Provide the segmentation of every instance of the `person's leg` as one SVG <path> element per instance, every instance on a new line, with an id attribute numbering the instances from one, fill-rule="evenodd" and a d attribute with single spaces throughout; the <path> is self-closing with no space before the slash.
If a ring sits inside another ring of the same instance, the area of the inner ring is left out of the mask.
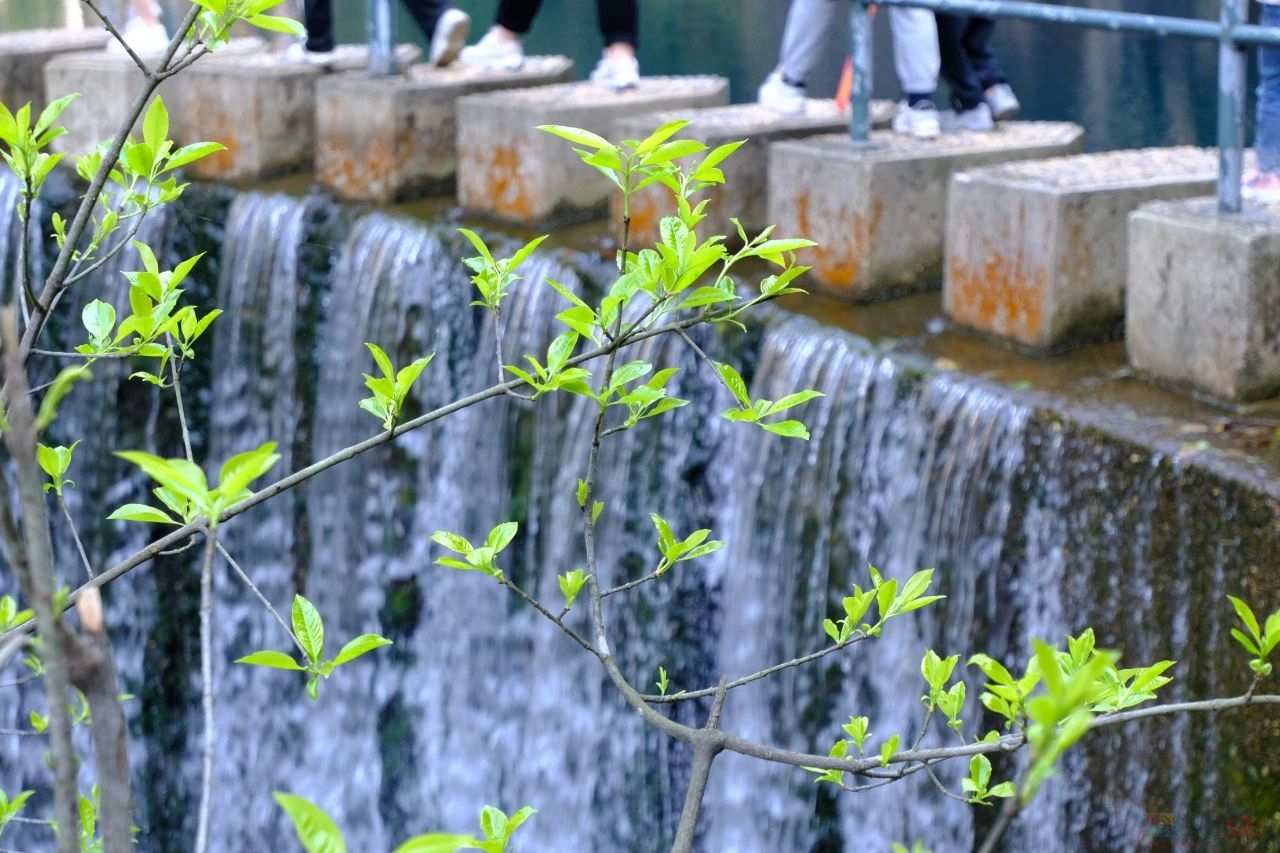
<path id="1" fill-rule="evenodd" d="M 890 22 L 893 44 L 895 69 L 903 92 L 910 100 L 931 99 L 937 87 L 940 68 L 939 35 L 934 14 L 930 10 L 902 7 L 890 7 Z"/>
<path id="2" fill-rule="evenodd" d="M 636 0 L 597 0 L 598 24 L 604 46 L 607 50 L 611 48 L 634 56 L 638 38 L 638 12 Z"/>
<path id="3" fill-rule="evenodd" d="M 849 4 L 843 0 L 792 0 L 784 26 L 779 65 L 783 81 L 789 85 L 803 87 L 819 61 L 831 34 L 838 24 L 838 15 L 848 14 Z"/>
<path id="4" fill-rule="evenodd" d="M 984 89 L 964 47 L 964 37 L 967 20 L 965 16 L 937 13 L 936 18 L 941 65 L 941 74 L 951 88 L 953 107 L 959 112 L 971 110 L 984 102 Z"/>
<path id="5" fill-rule="evenodd" d="M 1259 171 L 1266 172 L 1280 170 L 1280 48 L 1261 47 L 1257 47 L 1257 62 L 1260 82 L 1257 89 L 1255 143 Z M 1280 5 L 1261 4 L 1259 22 L 1261 26 L 1280 26 Z"/>
<path id="6" fill-rule="evenodd" d="M 403 4 L 428 42 L 432 39 L 439 19 L 450 6 L 449 0 L 403 0 Z"/>
<path id="7" fill-rule="evenodd" d="M 529 31 L 541 5 L 541 0 L 500 0 L 499 6 L 495 18 L 496 25 L 516 35 L 523 35 Z"/>
<path id="8" fill-rule="evenodd" d="M 982 87 L 986 89 L 1007 81 L 996 55 L 989 45 L 997 23 L 992 19 L 975 16 L 969 18 L 965 28 L 962 42 L 966 53 Z"/>
<path id="9" fill-rule="evenodd" d="M 306 51 L 324 53 L 334 50 L 334 43 L 333 24 L 331 0 L 305 0 L 304 9 L 304 22 L 307 32 Z"/>

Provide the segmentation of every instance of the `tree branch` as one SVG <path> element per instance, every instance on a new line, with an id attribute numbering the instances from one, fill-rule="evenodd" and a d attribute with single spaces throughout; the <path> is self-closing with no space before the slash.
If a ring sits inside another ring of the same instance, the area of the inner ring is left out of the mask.
<path id="1" fill-rule="evenodd" d="M 197 825 L 197 836 L 194 848 L 195 853 L 204 853 L 208 850 L 213 791 L 213 776 L 216 750 L 214 708 L 212 615 L 213 607 L 213 557 L 217 543 L 216 528 L 206 533 L 206 542 L 201 571 L 200 628 L 203 725 L 203 769 L 201 795 Z"/>
<path id="2" fill-rule="evenodd" d="M 53 553 L 42 487 L 43 476 L 36 461 L 35 415 L 29 395 L 25 364 L 18 338 L 16 313 L 11 305 L 0 312 L 0 335 L 2 339 L 8 423 L 3 436 L 16 465 L 21 510 L 22 542 L 8 543 L 10 554 L 24 555 L 14 563 L 22 590 L 35 613 L 34 626 L 42 641 L 40 652 L 45 671 L 45 688 L 49 709 L 49 728 L 54 778 L 55 817 L 63 830 L 57 841 L 59 853 L 78 853 L 79 826 L 77 776 L 78 757 L 71 739 L 70 685 L 65 634 L 59 630 L 59 616 L 54 609 L 53 597 L 55 580 Z M 7 483 L 0 483 L 0 491 L 5 493 L 0 511 L 9 514 Z"/>
<path id="3" fill-rule="evenodd" d="M 726 689 L 731 690 L 764 678 L 786 669 L 806 664 L 866 639 L 866 635 L 858 634 L 842 644 L 835 644 L 808 655 L 775 665 L 747 676 L 742 677 L 727 683 Z M 676 695 L 645 694 L 641 697 L 644 701 L 657 704 L 672 703 L 714 695 L 718 692 L 719 687 L 690 691 L 686 691 Z M 635 585 L 651 578 L 647 577 L 631 584 Z M 604 594 L 621 591 L 621 586 Z"/>

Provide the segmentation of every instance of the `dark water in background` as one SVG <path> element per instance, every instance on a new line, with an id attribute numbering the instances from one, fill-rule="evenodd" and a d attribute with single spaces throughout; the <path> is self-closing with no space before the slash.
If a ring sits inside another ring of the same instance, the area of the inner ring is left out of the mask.
<path id="1" fill-rule="evenodd" d="M 1216 105 L 1216 46 L 1212 43 L 1122 34 L 1022 21 L 1003 21 L 997 29 L 996 46 L 1023 104 L 1023 119 L 1074 121 L 1085 125 L 1087 146 L 1093 150 L 1179 144 L 1213 145 L 1215 137 Z M 643 0 L 641 4 L 640 61 L 643 74 L 720 74 L 730 79 L 733 102 L 753 100 L 758 84 L 775 64 L 788 4 L 785 0 Z M 525 45 L 528 53 L 561 53 L 574 59 L 579 77 L 585 77 L 599 57 L 600 45 L 593 0 L 546 0 Z M 1216 20 L 1218 0 L 1076 0 L 1066 5 Z M 61 20 L 62 0 L 0 0 L 0 31 L 57 24 Z M 881 15 L 876 27 L 876 96 L 897 97 L 897 84 L 893 73 L 887 17 Z M 833 94 L 848 42 L 847 31 L 831 33 L 829 58 L 808 88 L 814 97 Z M 365 37 L 365 0 L 334 0 L 339 41 L 362 41 Z M 490 24 L 497 0 L 456 0 L 474 19 L 473 41 Z M 398 31 L 401 40 L 422 40 L 411 19 L 400 9 Z M 171 21 L 183 2 L 161 0 Z M 289 0 L 299 10 L 301 0 Z"/>

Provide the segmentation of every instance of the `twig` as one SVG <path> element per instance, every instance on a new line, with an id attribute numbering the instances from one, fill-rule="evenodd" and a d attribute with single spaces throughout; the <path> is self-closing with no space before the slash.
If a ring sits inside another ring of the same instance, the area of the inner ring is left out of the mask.
<path id="1" fill-rule="evenodd" d="M 865 635 L 860 634 L 850 638 L 847 642 L 830 646 L 808 655 L 775 665 L 730 682 L 725 686 L 728 691 L 764 678 L 785 669 L 801 666 L 866 639 Z M 713 695 L 720 689 L 716 687 L 684 692 L 676 695 L 643 694 L 642 699 L 647 702 L 658 704 L 671 703 Z M 620 587 L 612 591 L 620 591 Z"/>
<path id="2" fill-rule="evenodd" d="M 306 651 L 293 631 L 270 602 L 219 541 L 216 545 L 217 550 L 268 611 L 277 621 L 290 639 L 302 654 L 306 657 Z"/>
<path id="3" fill-rule="evenodd" d="M 58 503 L 68 524 L 75 544 L 83 565 L 91 582 L 95 578 L 95 574 L 86 553 L 77 528 L 67 506 L 64 498 L 61 494 L 57 494 Z"/>
<path id="4" fill-rule="evenodd" d="M 82 269 L 78 266 L 74 266 L 68 275 L 65 284 L 69 286 L 84 278 L 103 266 L 109 260 L 121 251 L 138 232 L 145 217 L 149 210 L 145 209 L 137 214 L 128 233 L 114 246 L 103 251 L 95 262 L 89 266 Z"/>
<path id="5" fill-rule="evenodd" d="M 53 605 L 54 561 L 47 514 L 42 487 L 44 476 L 38 465 L 35 414 L 29 394 L 24 358 L 18 337 L 16 311 L 9 306 L 0 313 L 0 336 L 3 346 L 4 384 L 7 394 L 7 425 L 3 437 L 15 464 L 18 481 L 17 494 L 21 508 L 21 539 L 4 543 L 19 575 L 20 585 L 35 614 L 34 624 L 23 625 L 28 630 L 37 629 L 41 638 L 53 769 L 55 815 L 63 831 L 58 840 L 58 853 L 78 853 L 79 828 L 77 774 L 78 758 L 71 736 L 69 663 L 65 635 L 59 628 L 59 615 Z M 8 482 L 0 482 L 0 513 L 7 519 L 0 526 L 0 533 L 7 538 L 18 532 L 9 505 Z"/>
<path id="6" fill-rule="evenodd" d="M 169 363 L 172 384 L 184 448 L 187 460 L 194 463 L 194 459 L 189 428 L 186 417 L 180 382 L 180 366 L 177 358 L 171 357 Z M 172 349 L 172 337 L 167 332 L 165 337 L 167 345 Z"/>
<path id="7" fill-rule="evenodd" d="M 213 777 L 215 758 L 215 726 L 214 712 L 212 620 L 213 602 L 213 579 L 212 566 L 216 543 L 216 529 L 206 533 L 206 545 L 201 571 L 200 627 L 203 721 L 203 776 L 197 826 L 197 835 L 194 847 L 195 853 L 205 853 L 208 849 L 213 790 Z"/>
<path id="8" fill-rule="evenodd" d="M 510 580 L 507 576 L 503 575 L 498 582 L 504 586 L 534 608 L 542 615 L 558 627 L 579 645 L 594 656 L 599 657 L 597 650 L 584 638 L 577 632 L 562 622 L 563 613 L 558 617 L 539 601 Z"/>
<path id="9" fill-rule="evenodd" d="M 1017 797 L 1005 799 L 1004 804 L 1000 811 L 999 817 L 988 833 L 978 853 L 994 853 L 998 844 L 1011 822 L 1018 812 L 1018 806 Z"/>
<path id="10" fill-rule="evenodd" d="M 939 791 L 944 797 L 968 804 L 970 800 L 963 796 L 955 794 L 946 788 L 941 781 L 933 771 L 930 765 L 924 764 L 923 767 L 931 780 Z"/>

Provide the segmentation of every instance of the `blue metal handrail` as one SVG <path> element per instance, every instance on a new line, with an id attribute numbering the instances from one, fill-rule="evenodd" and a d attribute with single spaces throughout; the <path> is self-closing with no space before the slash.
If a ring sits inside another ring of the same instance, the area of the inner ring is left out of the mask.
<path id="1" fill-rule="evenodd" d="M 1247 0 L 1222 0 L 1218 22 L 1202 20 L 1006 0 L 876 0 L 876 5 L 921 7 L 939 12 L 995 18 L 1010 17 L 1098 29 L 1147 33 L 1162 36 L 1215 40 L 1219 43 L 1218 138 L 1220 165 L 1217 191 L 1219 212 L 1240 213 L 1246 91 L 1246 46 L 1280 46 L 1280 29 L 1247 24 Z M 854 0 L 851 11 L 853 80 L 850 134 L 855 143 L 867 144 L 870 138 L 871 58 L 872 33 L 868 8 L 873 0 Z"/>
<path id="2" fill-rule="evenodd" d="M 394 51 L 395 29 L 395 19 L 392 11 L 391 0 L 368 0 L 368 68 L 371 75 L 387 76 L 395 73 Z"/>

